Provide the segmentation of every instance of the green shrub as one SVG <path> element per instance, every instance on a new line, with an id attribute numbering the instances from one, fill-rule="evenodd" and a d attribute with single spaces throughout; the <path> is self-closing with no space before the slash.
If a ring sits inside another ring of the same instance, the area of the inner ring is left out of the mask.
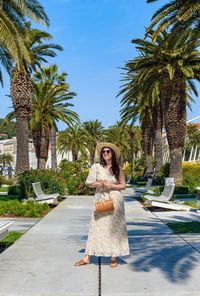
<path id="1" fill-rule="evenodd" d="M 1 184 L 12 185 L 13 183 L 12 179 L 8 179 L 3 176 L 0 175 L 0 187 L 3 185 Z"/>
<path id="2" fill-rule="evenodd" d="M 183 162 L 182 167 L 182 179 L 183 179 L 182 183 L 183 185 L 188 187 L 190 193 L 196 193 L 196 187 L 199 187 L 200 185 L 200 163 L 197 163 Z"/>
<path id="3" fill-rule="evenodd" d="M 174 194 L 189 194 L 189 188 L 186 186 L 175 186 Z"/>
<path id="4" fill-rule="evenodd" d="M 6 214 L 18 216 L 19 216 L 34 218 L 42 216 L 40 215 L 46 213 L 49 209 L 49 207 L 47 203 L 39 204 L 29 200 L 24 204 L 23 204 L 17 200 L 13 200 L 5 203 L 0 206 L 0 216 L 2 216 Z"/>
<path id="5" fill-rule="evenodd" d="M 86 162 L 80 161 L 82 160 L 72 161 L 62 160 L 59 166 L 60 167 L 59 176 L 66 180 L 70 177 L 70 176 L 75 175 L 79 172 L 84 171 L 86 170 L 87 166 L 86 167 Z"/>
<path id="6" fill-rule="evenodd" d="M 68 178 L 67 183 L 67 190 L 68 194 L 73 195 L 89 195 L 94 193 L 94 189 L 89 188 L 85 183 L 85 182 L 87 178 L 88 174 L 87 170 L 86 172 L 82 171 L 80 171 L 75 174 L 74 174 Z"/>
<path id="7" fill-rule="evenodd" d="M 169 177 L 170 163 L 165 163 L 162 167 L 160 171 L 161 172 L 158 172 L 156 176 L 153 180 L 153 185 L 164 185 L 165 183 L 165 178 Z"/>
<path id="8" fill-rule="evenodd" d="M 136 158 L 134 161 L 134 174 L 138 174 L 138 175 L 142 176 L 144 171 L 145 165 L 145 158 L 144 153 L 140 158 Z"/>
<path id="9" fill-rule="evenodd" d="M 21 190 L 21 186 L 17 185 L 11 185 L 13 186 L 9 186 L 8 191 L 8 195 L 21 195 L 22 194 Z"/>
<path id="10" fill-rule="evenodd" d="M 132 174 L 130 182 L 131 184 L 142 185 L 146 184 L 147 180 L 141 176 L 136 174 Z"/>
<path id="11" fill-rule="evenodd" d="M 85 183 L 86 180 L 88 175 L 89 171 L 86 167 L 86 162 L 81 161 L 79 160 L 72 162 L 64 160 L 63 160 L 60 165 L 61 170 L 59 172 L 59 176 L 64 179 L 66 183 L 67 193 L 70 195 L 89 195 L 94 193 L 94 189 L 89 188 Z"/>
<path id="12" fill-rule="evenodd" d="M 20 186 L 21 184 L 21 188 L 22 196 L 25 198 L 30 197 L 34 197 L 35 195 L 33 190 L 32 183 L 39 182 L 40 182 L 42 188 L 44 192 L 44 193 L 48 194 L 53 193 L 58 193 L 62 196 L 65 192 L 66 182 L 60 177 L 58 173 L 53 170 L 43 170 L 39 169 L 41 170 L 31 170 L 20 175 L 19 182 Z"/>
<path id="13" fill-rule="evenodd" d="M 10 177 L 9 179 L 5 178 L 4 177 L 3 184 L 9 185 L 13 185 L 13 181 Z"/>

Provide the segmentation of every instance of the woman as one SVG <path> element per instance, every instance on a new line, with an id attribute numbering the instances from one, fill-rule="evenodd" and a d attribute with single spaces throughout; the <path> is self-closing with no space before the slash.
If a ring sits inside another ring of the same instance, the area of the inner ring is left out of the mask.
<path id="1" fill-rule="evenodd" d="M 99 143 L 96 148 L 97 155 L 100 155 L 100 162 L 93 165 L 90 170 L 86 183 L 90 188 L 97 188 L 95 194 L 94 205 L 86 247 L 84 259 L 76 262 L 75 266 L 79 266 L 87 264 L 90 264 L 91 255 L 111 257 L 110 267 L 117 267 L 118 264 L 116 258 L 118 256 L 124 256 L 129 254 L 129 249 L 125 216 L 123 196 L 120 191 L 126 188 L 125 179 L 122 168 L 119 166 L 117 161 L 120 156 L 120 151 L 118 147 L 111 143 Z M 101 213 L 97 213 L 95 206 L 95 202 L 111 199 L 113 200 L 114 206 L 114 211 L 112 211 Z"/>

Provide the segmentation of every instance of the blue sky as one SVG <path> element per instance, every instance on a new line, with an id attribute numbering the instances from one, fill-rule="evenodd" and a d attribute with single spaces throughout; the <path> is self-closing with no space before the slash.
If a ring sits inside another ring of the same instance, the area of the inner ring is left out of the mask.
<path id="1" fill-rule="evenodd" d="M 58 52 L 58 56 L 53 59 L 49 59 L 49 62 L 58 64 L 60 71 L 64 71 L 68 73 L 68 82 L 71 86 L 70 90 L 78 93 L 73 101 L 74 105 L 74 109 L 79 115 L 81 121 L 92 120 L 100 120 L 105 128 L 114 124 L 120 119 L 120 99 L 116 97 L 122 83 L 120 73 L 123 71 L 118 68 L 123 66 L 126 61 L 135 57 L 136 53 L 134 46 L 130 41 L 134 38 L 143 38 L 146 27 L 149 25 L 152 14 L 165 3 L 169 1 L 160 1 L 151 4 L 147 4 L 145 0 L 40 0 L 50 20 L 50 27 L 47 29 L 41 28 L 51 33 L 54 37 L 53 42 L 59 44 L 64 47 L 64 52 Z M 1 90 L 0 103 L 1 101 L 0 116 L 2 119 L 10 110 L 11 103 L 9 98 L 4 95 L 9 93 L 9 79 L 5 73 L 5 87 Z M 196 104 L 192 105 L 193 112 L 188 111 L 188 120 L 199 115 L 200 115 L 200 99 L 196 98 Z M 59 124 L 59 129 L 65 129 L 65 124 Z"/>

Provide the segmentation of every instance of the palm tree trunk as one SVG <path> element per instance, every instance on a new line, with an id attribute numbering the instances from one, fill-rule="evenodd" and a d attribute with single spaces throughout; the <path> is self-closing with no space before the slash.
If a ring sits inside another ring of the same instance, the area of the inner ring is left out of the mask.
<path id="1" fill-rule="evenodd" d="M 142 148 L 144 152 L 145 156 L 145 167 L 143 176 L 145 177 L 149 174 L 152 174 L 153 172 L 152 160 L 153 146 L 153 129 L 152 122 L 148 119 L 148 115 L 143 119 L 142 124 Z"/>
<path id="2" fill-rule="evenodd" d="M 155 175 L 160 171 L 163 165 L 163 149 L 162 136 L 163 118 L 162 113 L 163 115 L 162 107 L 161 103 L 159 103 L 155 105 L 153 109 L 153 121 L 154 139 L 154 150 L 155 168 Z"/>
<path id="3" fill-rule="evenodd" d="M 29 127 L 27 118 L 20 117 L 16 116 L 16 130 L 17 146 L 17 150 L 16 169 L 16 173 L 17 175 L 24 172 L 29 170 L 29 160 L 28 141 Z"/>
<path id="4" fill-rule="evenodd" d="M 72 160 L 73 162 L 77 160 L 78 158 L 75 147 L 73 147 L 72 150 Z"/>
<path id="5" fill-rule="evenodd" d="M 51 131 L 49 127 L 42 127 L 42 125 L 39 125 L 37 129 L 33 129 L 32 131 L 33 141 L 36 153 L 36 155 L 38 162 L 38 169 L 46 169 L 46 164 L 48 157 L 48 150 L 50 138 L 50 135 Z"/>
<path id="6" fill-rule="evenodd" d="M 10 87 L 11 95 L 13 103 L 13 106 L 15 110 L 16 122 L 16 127 L 17 149 L 16 172 L 17 175 L 25 171 L 29 170 L 29 158 L 28 135 L 28 122 L 31 115 L 31 107 L 32 103 L 33 89 L 30 74 L 26 72 L 20 72 L 17 67 L 14 67 L 12 73 L 10 83 Z"/>
<path id="7" fill-rule="evenodd" d="M 130 140 L 131 154 L 131 162 L 132 160 L 131 167 L 133 173 L 134 170 L 134 145 L 133 141 L 134 137 L 134 133 L 132 132 L 130 132 Z"/>
<path id="8" fill-rule="evenodd" d="M 164 114 L 167 138 L 170 150 L 170 177 L 173 177 L 177 185 L 181 185 L 182 181 L 182 152 L 184 144 L 186 133 L 186 88 L 185 83 L 183 79 L 183 73 L 176 71 L 174 77 L 174 79 L 170 81 L 168 72 L 163 73 L 163 87 L 164 109 Z"/>
<path id="9" fill-rule="evenodd" d="M 95 152 L 91 152 L 90 155 L 90 166 L 92 166 L 94 164 Z"/>
<path id="10" fill-rule="evenodd" d="M 57 170 L 57 157 L 56 142 L 56 131 L 55 127 L 52 127 L 51 130 L 51 168 L 54 168 L 52 169 Z"/>

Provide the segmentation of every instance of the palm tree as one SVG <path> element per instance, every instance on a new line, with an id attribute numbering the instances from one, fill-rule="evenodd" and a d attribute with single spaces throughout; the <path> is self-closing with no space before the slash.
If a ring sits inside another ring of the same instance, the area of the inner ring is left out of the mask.
<path id="1" fill-rule="evenodd" d="M 155 40 L 160 32 L 162 32 L 171 25 L 173 26 L 172 31 L 182 30 L 182 31 L 189 27 L 193 25 L 195 32 L 196 37 L 200 36 L 199 35 L 200 29 L 200 9 L 199 0 L 174 0 L 162 6 L 159 10 L 155 12 L 152 18 L 153 21 L 147 30 L 149 32 L 154 26 L 158 24 L 157 28 L 151 37 Z M 159 0 L 147 0 L 147 3 L 151 3 Z"/>
<path id="2" fill-rule="evenodd" d="M 15 61 L 20 69 L 22 66 L 21 62 L 22 56 L 25 61 L 30 62 L 30 58 L 28 50 L 25 43 L 24 37 L 25 29 L 27 18 L 31 19 L 36 22 L 39 22 L 46 26 L 49 24 L 49 20 L 43 8 L 37 0 L 2 0 L 0 7 L 0 26 L 1 46 L 7 50 L 11 56 Z"/>
<path id="3" fill-rule="evenodd" d="M 85 147 L 84 142 L 85 139 L 83 131 L 81 127 L 78 123 L 68 127 L 66 130 L 59 133 L 58 142 L 58 148 L 60 152 L 66 152 L 71 151 L 72 155 L 72 161 L 74 161 L 78 160 L 79 156 L 84 155 L 85 157 L 87 156 L 87 152 Z"/>
<path id="4" fill-rule="evenodd" d="M 82 123 L 82 127 L 83 131 L 84 139 L 85 144 L 90 154 L 90 164 L 92 165 L 94 163 L 95 153 L 97 143 L 103 140 L 104 130 L 101 123 L 97 120 L 93 121 L 87 121 Z"/>
<path id="5" fill-rule="evenodd" d="M 51 35 L 43 31 L 35 29 L 31 29 L 28 24 L 26 28 L 26 33 L 24 37 L 26 41 L 26 45 L 29 50 L 30 58 L 30 63 L 28 63 L 23 59 L 21 59 L 21 63 L 27 67 L 21 71 L 17 64 L 13 67 L 10 85 L 12 101 L 13 101 L 13 106 L 15 110 L 16 123 L 17 145 L 17 152 L 16 173 L 18 174 L 25 171 L 29 169 L 28 148 L 28 123 L 31 116 L 31 109 L 33 93 L 33 88 L 31 78 L 31 71 L 37 67 L 41 65 L 41 62 L 47 62 L 44 56 L 49 56 L 53 57 L 57 55 L 53 49 L 62 50 L 60 46 L 55 44 L 43 43 L 44 40 L 49 40 L 53 37 Z"/>
<path id="6" fill-rule="evenodd" d="M 122 94 L 124 95 L 121 101 L 121 105 L 122 107 L 121 111 L 122 121 L 127 122 L 131 120 L 134 122 L 138 115 L 140 119 L 142 134 L 142 149 L 145 155 L 145 163 L 144 176 L 153 172 L 152 160 L 153 146 L 154 143 L 154 153 L 156 160 L 156 172 L 160 172 L 159 171 L 161 167 L 157 165 L 162 163 L 162 136 L 161 138 L 162 126 L 158 134 L 158 122 L 160 122 L 159 116 L 162 114 L 156 112 L 156 107 L 153 106 L 153 102 L 157 107 L 159 100 L 159 92 L 155 84 L 158 81 L 153 82 L 149 85 L 143 83 L 143 79 L 139 78 L 142 73 L 136 71 L 136 74 L 134 71 L 136 61 L 129 61 L 123 69 L 127 72 L 123 81 L 128 81 L 123 87 L 118 96 Z M 160 135 L 161 141 L 158 136 L 158 135 Z M 155 93 L 155 89 L 157 90 Z M 156 123 L 155 125 L 152 123 Z"/>
<path id="7" fill-rule="evenodd" d="M 55 85 L 50 85 L 49 80 L 39 81 L 35 80 L 33 83 L 34 96 L 33 99 L 32 114 L 31 125 L 33 140 L 36 151 L 36 156 L 38 160 L 38 168 L 45 168 L 48 157 L 48 151 L 49 143 L 51 132 L 51 128 L 54 127 L 56 128 L 56 121 L 60 120 L 64 122 L 68 125 L 71 125 L 73 122 L 78 120 L 78 115 L 73 111 L 67 108 L 72 106 L 74 104 L 67 102 L 72 99 L 76 94 L 68 91 L 69 87 L 67 84 Z"/>
<path id="8" fill-rule="evenodd" d="M 194 150 L 194 156 L 195 160 L 197 158 L 195 157 L 198 151 L 200 143 L 200 132 L 197 127 L 197 126 L 190 123 L 191 124 L 187 125 L 187 135 L 186 140 L 184 146 L 184 155 L 186 159 L 188 158 L 191 160 L 193 152 L 193 148 Z"/>
<path id="9" fill-rule="evenodd" d="M 195 79 L 199 80 L 200 66 L 199 67 L 200 57 L 199 53 L 196 49 L 199 45 L 199 41 L 193 42 L 194 38 L 193 37 L 194 32 L 188 28 L 176 42 L 167 37 L 170 36 L 165 32 L 157 38 L 157 43 L 153 43 L 149 41 L 138 39 L 132 41 L 137 45 L 137 49 L 142 51 L 139 56 L 129 63 L 129 68 L 132 68 L 131 72 L 139 73 L 138 81 L 142 83 L 143 88 L 141 88 L 143 93 L 147 94 L 150 86 L 154 85 L 154 92 L 157 93 L 157 97 L 159 97 L 161 91 L 161 97 L 164 115 L 164 118 L 168 141 L 170 149 L 170 176 L 175 178 L 176 183 L 181 183 L 182 177 L 181 173 L 182 171 L 182 150 L 185 138 L 186 118 L 186 110 L 187 84 L 195 93 L 195 89 L 192 80 Z M 143 94 L 141 102 L 145 102 L 145 97 Z"/>
<path id="10" fill-rule="evenodd" d="M 70 87 L 69 86 L 65 81 L 67 76 L 67 73 L 65 72 L 60 73 L 62 74 L 58 74 L 58 66 L 55 64 L 51 64 L 44 68 L 41 68 L 40 71 L 35 72 L 34 77 L 35 80 L 38 81 L 48 81 L 50 86 L 50 87 L 54 87 L 59 84 L 60 85 L 66 85 L 66 87 Z M 56 134 L 56 130 L 54 126 L 51 129 L 51 140 L 50 138 L 51 146 L 51 167 L 56 170 L 57 168 L 57 151 Z"/>
<path id="11" fill-rule="evenodd" d="M 14 162 L 12 161 L 14 160 L 12 155 L 8 153 L 4 153 L 0 155 L 0 162 L 4 163 L 3 164 L 3 168 L 5 168 L 5 164 L 8 163 Z"/>

